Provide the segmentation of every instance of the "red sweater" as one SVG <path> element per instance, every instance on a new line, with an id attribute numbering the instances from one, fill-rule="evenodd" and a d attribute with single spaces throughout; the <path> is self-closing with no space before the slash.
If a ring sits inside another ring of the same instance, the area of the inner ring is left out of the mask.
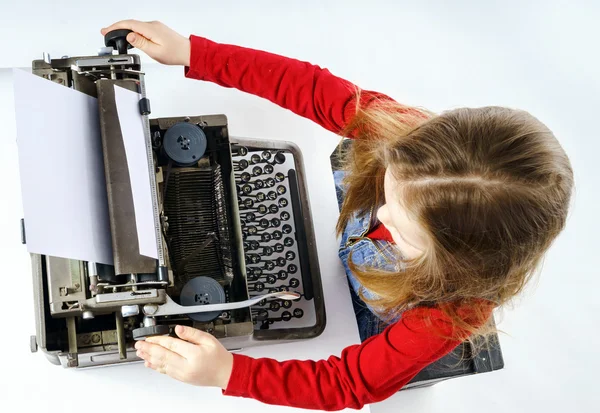
<path id="1" fill-rule="evenodd" d="M 345 408 L 360 408 L 364 405 L 386 399 L 404 386 L 422 369 L 450 352 L 465 338 L 438 308 L 415 308 L 404 313 L 401 321 L 391 325 L 382 333 L 367 340 L 363 344 L 346 347 L 339 356 L 332 356 L 325 360 L 311 361 L 292 360 L 281 362 L 267 358 L 256 359 L 240 354 L 234 354 L 233 373 L 224 394 L 255 399 L 264 403 L 322 410 L 339 410 Z M 201 37 L 191 36 L 191 54 L 190 67 L 185 68 L 186 77 L 212 82 L 228 88 L 233 88 L 265 98 L 278 105 L 315 122 L 331 132 L 339 133 L 350 119 L 355 108 L 355 85 L 333 75 L 326 69 L 304 62 L 257 50 L 216 43 Z M 381 225 L 371 235 L 390 240 L 389 232 Z M 372 91 L 362 91 L 362 99 L 387 96 Z M 447 340 L 441 336 L 457 338 Z"/>

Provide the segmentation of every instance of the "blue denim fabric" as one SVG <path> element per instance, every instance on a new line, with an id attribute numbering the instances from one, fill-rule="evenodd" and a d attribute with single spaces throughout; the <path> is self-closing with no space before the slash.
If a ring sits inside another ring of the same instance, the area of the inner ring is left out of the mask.
<path id="1" fill-rule="evenodd" d="M 350 270 L 349 265 L 350 254 L 352 254 L 352 262 L 356 265 L 374 267 L 389 271 L 400 271 L 401 265 L 389 251 L 390 247 L 388 242 L 377 240 L 371 240 L 364 237 L 369 228 L 371 213 L 361 217 L 353 217 L 347 225 L 342 235 L 338 254 L 344 266 L 349 283 L 352 301 L 361 339 L 363 341 L 372 336 L 381 333 L 389 324 L 380 318 L 359 296 L 360 290 L 366 298 L 375 298 L 374 294 L 362 287 Z M 338 203 L 341 208 L 345 192 L 343 186 L 344 171 L 333 171 Z"/>

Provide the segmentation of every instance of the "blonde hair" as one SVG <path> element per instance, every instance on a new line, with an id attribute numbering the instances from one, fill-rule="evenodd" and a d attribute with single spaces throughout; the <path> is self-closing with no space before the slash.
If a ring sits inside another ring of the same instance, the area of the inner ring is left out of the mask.
<path id="1" fill-rule="evenodd" d="M 527 112 L 499 107 L 463 108 L 436 115 L 427 111 L 400 105 L 390 100 L 380 100 L 357 108 L 356 114 L 343 135 L 356 138 L 348 152 L 344 154 L 344 168 L 348 172 L 345 184 L 347 188 L 336 230 L 341 233 L 351 218 L 373 212 L 384 203 L 383 177 L 388 168 L 400 185 L 401 203 L 411 212 L 428 236 L 428 244 L 424 254 L 414 259 L 397 258 L 405 264 L 400 274 L 387 272 L 377 268 L 358 267 L 350 260 L 350 269 L 364 288 L 376 294 L 377 298 L 364 300 L 376 308 L 382 317 L 391 319 L 412 306 L 437 306 L 468 339 L 483 336 L 496 330 L 490 323 L 491 309 L 502 305 L 520 293 L 540 264 L 545 253 L 565 226 L 573 185 L 573 174 L 569 159 L 550 130 Z"/>

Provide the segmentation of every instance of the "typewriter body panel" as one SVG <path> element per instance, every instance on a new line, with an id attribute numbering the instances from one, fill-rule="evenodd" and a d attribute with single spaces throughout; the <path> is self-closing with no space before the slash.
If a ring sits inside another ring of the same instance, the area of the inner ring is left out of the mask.
<path id="1" fill-rule="evenodd" d="M 33 74 L 97 98 L 98 102 L 114 261 L 113 266 L 31 253 L 37 333 L 32 339 L 32 352 L 41 349 L 52 363 L 75 368 L 96 367 L 141 361 L 135 356 L 134 342 L 150 335 L 172 334 L 176 324 L 190 325 L 213 334 L 230 350 L 313 338 L 321 334 L 326 322 L 324 301 L 301 151 L 292 143 L 230 137 L 225 115 L 188 116 L 150 119 L 150 106 L 145 94 L 144 76 L 139 57 L 121 50 L 95 56 L 37 60 L 32 63 Z M 139 253 L 132 195 L 114 91 L 117 86 L 139 93 L 144 125 L 159 259 L 148 258 Z M 265 294 L 271 295 L 249 306 L 247 301 Z M 197 310 L 202 306 L 216 310 L 186 312 L 186 306 Z"/>

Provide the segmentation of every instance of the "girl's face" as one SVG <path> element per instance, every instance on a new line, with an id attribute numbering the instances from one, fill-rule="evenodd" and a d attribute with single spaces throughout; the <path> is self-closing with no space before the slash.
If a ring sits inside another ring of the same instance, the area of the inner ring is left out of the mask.
<path id="1" fill-rule="evenodd" d="M 386 202 L 377 212 L 377 217 L 382 224 L 388 229 L 396 245 L 402 254 L 406 259 L 412 259 L 421 255 L 424 251 L 426 243 L 426 239 L 425 232 L 420 225 L 403 206 L 400 201 L 401 199 L 400 183 L 394 178 L 389 169 L 387 169 L 385 174 L 384 185 L 385 198 Z"/>

